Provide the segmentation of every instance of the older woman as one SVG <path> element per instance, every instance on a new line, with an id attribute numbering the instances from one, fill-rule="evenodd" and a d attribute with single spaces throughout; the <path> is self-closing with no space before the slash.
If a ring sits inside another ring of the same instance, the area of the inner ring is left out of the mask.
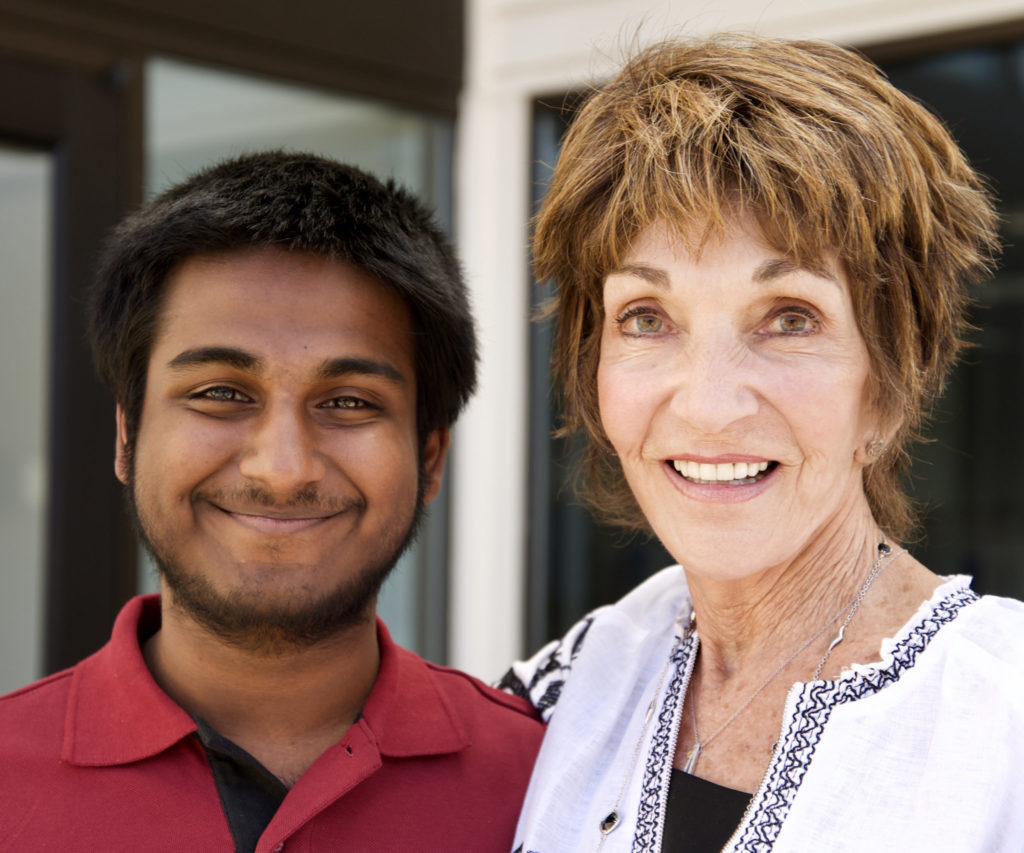
<path id="1" fill-rule="evenodd" d="M 564 389 L 568 424 L 589 436 L 589 498 L 607 519 L 654 532 L 678 561 L 617 603 L 590 613 L 567 636 L 511 670 L 504 685 L 529 697 L 550 723 L 516 833 L 521 851 L 907 851 L 1024 850 L 1024 608 L 1019 602 L 976 595 L 965 577 L 938 578 L 899 545 L 914 521 L 899 479 L 908 448 L 962 343 L 966 282 L 984 275 L 995 249 L 995 215 L 987 192 L 941 124 L 858 56 L 830 44 L 722 37 L 647 49 L 590 99 L 570 129 L 535 233 L 537 271 L 558 283 L 555 371 Z"/>

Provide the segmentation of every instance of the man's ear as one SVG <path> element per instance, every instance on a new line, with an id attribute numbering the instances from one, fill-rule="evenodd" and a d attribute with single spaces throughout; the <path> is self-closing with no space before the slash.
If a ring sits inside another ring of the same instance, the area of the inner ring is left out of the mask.
<path id="1" fill-rule="evenodd" d="M 436 498 L 441 488 L 444 469 L 450 441 L 450 431 L 446 428 L 441 428 L 430 433 L 424 443 L 421 456 L 421 465 L 423 481 L 423 503 L 428 503 Z"/>
<path id="2" fill-rule="evenodd" d="M 129 460 L 128 437 L 125 415 L 122 406 L 118 403 L 115 414 L 116 422 L 115 457 L 114 468 L 116 476 L 123 484 L 128 485 L 130 467 Z"/>

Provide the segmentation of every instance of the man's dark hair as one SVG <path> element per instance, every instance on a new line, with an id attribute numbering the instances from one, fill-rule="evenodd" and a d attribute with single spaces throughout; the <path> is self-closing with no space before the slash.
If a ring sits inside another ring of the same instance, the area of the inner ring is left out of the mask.
<path id="1" fill-rule="evenodd" d="M 158 196 L 114 229 L 102 254 L 89 308 L 90 336 L 97 371 L 124 410 L 129 452 L 133 449 L 141 415 L 149 359 L 169 277 L 186 259 L 201 254 L 269 247 L 324 256 L 365 271 L 399 293 L 409 307 L 414 323 L 417 391 L 417 428 L 421 443 L 431 431 L 451 425 L 475 388 L 477 345 L 465 285 L 452 248 L 423 205 L 391 181 L 385 184 L 359 169 L 314 155 L 276 151 L 241 156 L 212 166 Z"/>

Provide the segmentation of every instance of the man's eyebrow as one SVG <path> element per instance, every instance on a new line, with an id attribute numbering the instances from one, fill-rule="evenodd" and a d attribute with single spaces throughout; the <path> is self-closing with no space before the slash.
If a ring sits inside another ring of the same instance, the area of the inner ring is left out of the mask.
<path id="1" fill-rule="evenodd" d="M 406 377 L 393 366 L 387 362 L 368 358 L 344 357 L 328 360 L 322 363 L 318 371 L 318 379 L 333 379 L 350 375 L 377 376 L 398 383 L 406 383 Z"/>
<path id="2" fill-rule="evenodd" d="M 186 350 L 179 354 L 169 362 L 169 367 L 176 370 L 183 370 L 206 365 L 221 365 L 251 372 L 259 373 L 264 367 L 263 362 L 257 357 L 243 350 L 231 347 L 212 346 Z M 349 375 L 377 376 L 398 383 L 406 383 L 406 377 L 388 362 L 374 359 L 353 357 L 340 357 L 324 361 L 317 370 L 317 378 L 322 379 L 332 379 Z"/>
<path id="3" fill-rule="evenodd" d="M 173 358 L 167 365 L 171 368 L 177 370 L 183 370 L 206 365 L 222 365 L 252 372 L 259 372 L 262 368 L 262 362 L 255 356 L 243 350 L 231 347 L 211 346 L 185 350 Z"/>
<path id="4" fill-rule="evenodd" d="M 606 276 L 619 275 L 634 276 L 660 288 L 668 289 L 670 284 L 668 275 L 665 270 L 643 264 L 626 264 L 626 265 L 610 270 Z"/>
<path id="5" fill-rule="evenodd" d="M 836 275 L 823 264 L 809 261 L 799 264 L 789 258 L 774 258 L 763 262 L 755 269 L 752 279 L 755 283 L 767 283 L 776 279 L 798 272 L 806 272 L 834 283 L 839 284 Z"/>

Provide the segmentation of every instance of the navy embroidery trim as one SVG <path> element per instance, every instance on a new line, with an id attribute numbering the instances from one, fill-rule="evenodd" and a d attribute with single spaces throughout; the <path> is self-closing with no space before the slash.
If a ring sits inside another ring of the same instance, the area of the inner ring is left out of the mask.
<path id="1" fill-rule="evenodd" d="M 575 630 L 560 641 L 531 675 L 527 684 L 511 670 L 502 678 L 499 687 L 529 700 L 545 720 L 549 720 L 551 710 L 557 702 L 573 662 L 580 653 L 586 636 L 593 622 L 593 615 L 581 621 Z"/>
<path id="2" fill-rule="evenodd" d="M 687 664 L 692 655 L 696 637 L 692 633 L 677 645 L 672 657 L 673 675 L 668 686 L 665 699 L 658 717 L 658 724 L 647 758 L 635 833 L 632 846 L 633 853 L 658 852 L 660 848 L 661 814 L 663 807 L 662 791 L 667 789 L 666 773 L 670 773 L 674 756 L 670 754 L 676 711 L 682 699 L 683 687 L 686 682 Z"/>
<path id="3" fill-rule="evenodd" d="M 529 692 L 525 684 L 519 678 L 512 669 L 509 669 L 502 677 L 496 686 L 497 688 L 529 701 L 530 697 Z"/>
<path id="4" fill-rule="evenodd" d="M 751 814 L 744 818 L 745 828 L 733 849 L 735 853 L 770 853 L 791 804 L 806 773 L 831 711 L 839 705 L 877 692 L 898 680 L 914 663 L 941 627 L 955 619 L 963 607 L 979 598 L 971 589 L 965 588 L 953 592 L 937 603 L 929 615 L 922 619 L 893 650 L 891 665 L 885 669 L 851 674 L 837 682 L 818 682 L 807 685 L 801 695 L 790 725 L 783 737 L 778 759 L 771 768 L 765 791 Z M 696 637 L 690 636 L 681 644 L 673 656 L 674 670 L 658 720 L 658 726 L 647 759 L 632 853 L 658 853 L 660 846 L 661 811 L 664 805 L 661 795 L 673 757 L 668 755 L 676 709 L 681 701 L 687 662 L 692 654 Z"/>
<path id="5" fill-rule="evenodd" d="M 893 650 L 891 664 L 886 668 L 851 674 L 835 682 L 817 682 L 806 685 L 799 697 L 791 723 L 784 735 L 778 757 L 770 769 L 764 795 L 755 803 L 752 811 L 744 820 L 745 826 L 733 849 L 737 853 L 767 853 L 772 849 L 798 790 L 806 774 L 831 712 L 840 705 L 878 692 L 896 681 L 915 664 L 918 657 L 942 627 L 955 619 L 964 606 L 978 600 L 979 596 L 967 587 L 953 592 L 937 603 L 929 615 L 922 619 Z"/>

